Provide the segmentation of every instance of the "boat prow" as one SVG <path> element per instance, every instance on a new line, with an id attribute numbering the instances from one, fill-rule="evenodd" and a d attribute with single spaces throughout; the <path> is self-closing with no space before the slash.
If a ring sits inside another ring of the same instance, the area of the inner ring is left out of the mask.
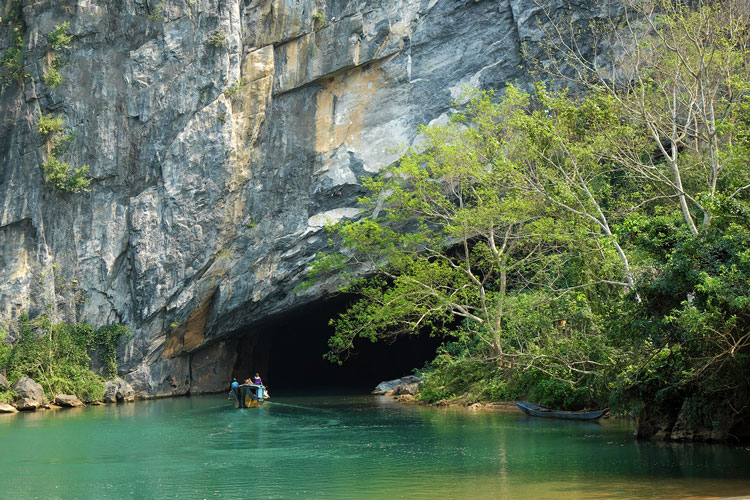
<path id="1" fill-rule="evenodd" d="M 532 416 L 573 420 L 596 420 L 609 413 L 607 409 L 592 411 L 572 411 L 556 410 L 537 405 L 524 401 L 514 401 L 517 407 L 526 414 Z"/>

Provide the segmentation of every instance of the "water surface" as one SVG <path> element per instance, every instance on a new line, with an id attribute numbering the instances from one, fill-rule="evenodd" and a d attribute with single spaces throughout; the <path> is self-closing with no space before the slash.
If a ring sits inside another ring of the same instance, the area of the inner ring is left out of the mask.
<path id="1" fill-rule="evenodd" d="M 273 400 L 260 409 L 235 410 L 225 396 L 206 396 L 137 402 L 132 404 L 0 416 L 0 499 L 166 499 L 170 498 L 275 499 L 302 498 L 351 499 L 538 499 L 569 498 L 592 499 L 693 499 L 750 494 L 750 449 L 715 445 L 662 445 L 634 442 L 631 423 L 611 419 L 600 423 L 553 421 L 500 412 L 434 408 L 397 404 L 383 397 L 327 395 L 287 397 L 274 394 Z"/>

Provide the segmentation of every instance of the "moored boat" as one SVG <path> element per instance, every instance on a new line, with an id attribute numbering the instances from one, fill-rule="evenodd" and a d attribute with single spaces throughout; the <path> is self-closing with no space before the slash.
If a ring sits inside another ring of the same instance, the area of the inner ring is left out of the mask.
<path id="1" fill-rule="evenodd" d="M 235 408 L 246 408 L 259 407 L 263 405 L 267 397 L 267 393 L 264 385 L 250 384 L 242 384 L 231 389 L 230 393 L 234 402 Z"/>
<path id="2" fill-rule="evenodd" d="M 526 414 L 531 416 L 575 420 L 595 420 L 607 414 L 609 410 L 607 409 L 592 411 L 583 410 L 581 411 L 572 411 L 556 410 L 537 405 L 524 401 L 514 401 L 517 407 Z"/>

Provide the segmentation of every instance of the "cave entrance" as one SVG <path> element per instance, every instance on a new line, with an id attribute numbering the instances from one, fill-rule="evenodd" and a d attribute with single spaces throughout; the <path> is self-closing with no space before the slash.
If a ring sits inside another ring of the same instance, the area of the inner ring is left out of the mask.
<path id="1" fill-rule="evenodd" d="M 344 295 L 308 304 L 251 327 L 239 335 L 237 346 L 238 357 L 232 375 L 241 381 L 258 370 L 272 394 L 280 392 L 289 393 L 308 391 L 352 390 L 367 392 L 380 382 L 411 374 L 413 368 L 419 368 L 434 358 L 436 349 L 441 343 L 440 339 L 427 336 L 404 336 L 391 343 L 372 343 L 363 339 L 355 344 L 356 352 L 340 366 L 322 358 L 328 349 L 327 343 L 334 330 L 328 321 L 344 310 L 353 301 L 352 297 Z"/>

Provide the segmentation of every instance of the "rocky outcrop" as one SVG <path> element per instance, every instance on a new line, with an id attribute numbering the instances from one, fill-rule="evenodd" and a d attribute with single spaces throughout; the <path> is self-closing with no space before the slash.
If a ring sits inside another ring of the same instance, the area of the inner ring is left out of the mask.
<path id="1" fill-rule="evenodd" d="M 0 403 L 0 413 L 17 413 L 18 411 L 14 406 L 4 403 Z"/>
<path id="2" fill-rule="evenodd" d="M 14 28 L 23 30 L 25 79 L 6 82 L 0 98 L 0 320 L 11 323 L 24 311 L 34 316 L 50 306 L 57 319 L 85 319 L 95 326 L 116 322 L 130 325 L 134 338 L 117 353 L 121 372 L 142 396 L 158 396 L 216 390 L 229 375 L 210 356 L 225 356 L 223 366 L 231 366 L 236 332 L 332 293 L 336 281 L 322 281 L 306 291 L 295 291 L 313 257 L 328 244 L 324 224 L 360 214 L 356 202 L 363 180 L 398 158 L 392 148 L 413 145 L 418 125 L 446 121 L 452 99 L 460 99 L 464 88 L 501 88 L 509 81 L 529 82 L 522 67 L 521 43 L 539 41 L 541 12 L 532 0 L 298 0 L 178 0 L 163 2 L 135 0 L 20 1 L 22 22 L 0 25 L 0 50 L 14 43 Z M 73 168 L 90 165 L 91 189 L 77 193 L 64 192 L 45 181 L 43 166 L 52 148 L 36 130 L 40 115 L 61 117 L 72 140 L 57 154 Z M 47 35 L 67 21 L 72 41 L 62 49 L 51 48 Z M 46 84 L 53 53 L 60 53 L 62 83 L 53 88 Z M 552 7 L 567 10 L 568 1 L 556 0 Z"/>
<path id="3" fill-rule="evenodd" d="M 712 407 L 710 415 L 697 415 L 696 404 L 690 397 L 686 397 L 683 401 L 681 406 L 677 404 L 664 409 L 646 405 L 640 412 L 637 419 L 635 435 L 637 439 L 656 441 L 713 442 L 722 442 L 743 443 L 750 442 L 750 422 L 742 412 L 737 412 L 730 407 Z"/>
<path id="4" fill-rule="evenodd" d="M 46 405 L 47 400 L 42 386 L 29 377 L 21 377 L 12 389 L 19 395 L 13 404 L 17 409 L 22 411 L 35 410 Z"/>
<path id="5" fill-rule="evenodd" d="M 0 374 L 0 391 L 5 391 L 9 389 L 9 383 L 6 377 L 2 374 Z"/>
<path id="6" fill-rule="evenodd" d="M 132 402 L 135 398 L 135 392 L 132 386 L 122 379 L 118 378 L 113 380 L 105 382 L 104 387 L 105 391 L 103 399 L 105 403 L 113 403 Z"/>
<path id="7" fill-rule="evenodd" d="M 419 393 L 419 388 L 422 382 L 420 378 L 412 375 L 409 375 L 401 378 L 382 382 L 378 384 L 371 394 L 378 395 L 398 396 L 403 395 L 415 396 Z"/>
<path id="8" fill-rule="evenodd" d="M 58 394 L 55 398 L 55 404 L 62 407 L 81 407 L 86 405 L 82 402 L 74 395 Z"/>

